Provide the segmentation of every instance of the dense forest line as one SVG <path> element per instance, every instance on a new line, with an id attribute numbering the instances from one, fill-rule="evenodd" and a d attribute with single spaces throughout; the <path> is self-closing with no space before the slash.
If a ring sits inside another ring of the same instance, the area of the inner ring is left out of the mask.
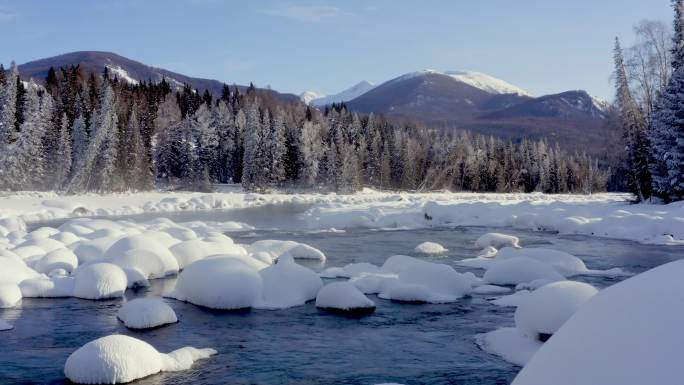
<path id="1" fill-rule="evenodd" d="M 596 161 L 583 154 L 570 154 L 544 141 L 524 140 L 518 143 L 461 132 L 446 132 L 410 126 L 399 126 L 373 114 L 364 116 L 348 111 L 344 105 L 334 105 L 320 111 L 299 103 L 283 104 L 251 87 L 243 94 L 227 85 L 219 98 L 186 87 L 174 93 L 167 82 L 132 84 L 112 76 L 105 69 L 103 74 L 86 73 L 77 67 L 51 69 L 43 85 L 19 80 L 17 69 L 15 65 L 0 72 L 0 190 L 56 190 L 72 193 L 146 190 L 161 186 L 209 192 L 213 183 L 241 183 L 248 191 L 265 191 L 276 189 L 350 193 L 365 187 L 399 190 L 428 190 L 526 192 L 538 191 L 552 193 L 601 191 L 605 188 L 608 172 L 599 168 Z"/>

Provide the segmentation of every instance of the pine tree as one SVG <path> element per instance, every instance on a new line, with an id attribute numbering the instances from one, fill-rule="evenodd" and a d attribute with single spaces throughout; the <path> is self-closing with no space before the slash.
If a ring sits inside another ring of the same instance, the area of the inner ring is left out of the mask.
<path id="1" fill-rule="evenodd" d="M 51 187 L 54 187 L 60 189 L 65 185 L 71 171 L 72 163 L 72 151 L 71 136 L 69 130 L 69 123 L 66 114 L 63 114 L 61 120 L 60 129 L 53 160 L 48 164 L 54 175 L 54 179 Z"/>
<path id="2" fill-rule="evenodd" d="M 267 176 L 268 184 L 272 187 L 280 186 L 284 181 L 286 176 L 285 171 L 284 159 L 286 150 L 285 145 L 285 129 L 284 114 L 282 110 L 278 108 L 274 113 L 272 121 L 267 130 L 267 134 L 265 138 L 264 145 L 266 169 L 268 170 Z"/>
<path id="3" fill-rule="evenodd" d="M 16 65 L 13 61 L 11 67 L 5 78 L 4 84 L 0 88 L 0 151 L 3 147 L 12 143 L 16 140 L 17 134 L 15 127 L 16 117 L 17 93 L 17 89 L 15 85 L 18 79 L 18 70 Z"/>
<path id="4" fill-rule="evenodd" d="M 629 88 L 629 83 L 625 67 L 622 50 L 618 39 L 616 37 L 614 54 L 616 81 L 616 97 L 615 101 L 618 112 L 619 123 L 623 129 L 627 147 L 626 151 L 630 173 L 630 185 L 633 192 L 641 202 L 650 197 L 652 180 L 648 165 L 648 152 L 649 144 L 646 135 L 646 122 L 638 105 L 633 97 Z"/>
<path id="5" fill-rule="evenodd" d="M 262 178 L 263 170 L 261 167 L 263 139 L 263 131 L 261 119 L 257 102 L 251 102 L 247 107 L 245 131 L 244 134 L 244 154 L 243 165 L 242 184 L 245 189 L 249 191 L 259 190 L 263 187 Z"/>

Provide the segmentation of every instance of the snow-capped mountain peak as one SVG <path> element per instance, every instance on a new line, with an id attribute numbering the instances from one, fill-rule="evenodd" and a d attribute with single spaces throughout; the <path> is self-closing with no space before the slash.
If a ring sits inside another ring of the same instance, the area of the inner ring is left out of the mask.
<path id="1" fill-rule="evenodd" d="M 116 65 L 112 65 L 106 64 L 108 65 L 105 65 L 109 72 L 114 76 L 120 79 L 125 81 L 130 84 L 135 85 L 139 83 L 138 81 L 128 74 L 128 72 L 120 66 Z"/>
<path id="2" fill-rule="evenodd" d="M 494 94 L 516 94 L 526 96 L 531 96 L 528 92 L 520 88 L 502 80 L 483 73 L 472 71 L 448 71 L 443 73 L 457 80 L 487 92 Z"/>
<path id="3" fill-rule="evenodd" d="M 364 80 L 345 90 L 337 94 L 329 95 L 320 94 L 313 91 L 307 91 L 300 94 L 300 98 L 304 103 L 316 106 L 321 106 L 349 101 L 369 91 L 376 86 L 372 83 Z"/>

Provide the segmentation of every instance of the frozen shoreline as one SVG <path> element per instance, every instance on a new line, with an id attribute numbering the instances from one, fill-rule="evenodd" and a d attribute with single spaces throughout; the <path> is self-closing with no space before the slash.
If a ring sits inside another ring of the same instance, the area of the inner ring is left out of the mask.
<path id="1" fill-rule="evenodd" d="M 283 204 L 306 204 L 312 206 L 300 216 L 311 230 L 335 228 L 340 229 L 356 227 L 369 228 L 422 228 L 434 226 L 470 226 L 511 227 L 520 229 L 553 231 L 565 234 L 578 234 L 612 238 L 655 244 L 684 245 L 684 201 L 668 205 L 630 204 L 630 195 L 607 193 L 588 195 L 507 194 L 485 193 L 402 193 L 367 190 L 351 195 L 321 194 L 261 194 L 245 193 L 236 188 L 224 187 L 223 191 L 208 194 L 184 192 L 153 192 L 122 194 L 61 196 L 50 192 L 20 192 L 0 196 L 0 227 L 4 218 L 17 219 L 28 223 L 83 216 L 120 216 L 150 213 L 171 213 L 244 208 Z"/>

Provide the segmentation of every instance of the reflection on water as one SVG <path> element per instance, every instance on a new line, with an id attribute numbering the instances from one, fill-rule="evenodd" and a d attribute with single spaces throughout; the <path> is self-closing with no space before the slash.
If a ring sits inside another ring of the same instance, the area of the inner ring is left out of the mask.
<path id="1" fill-rule="evenodd" d="M 400 304 L 371 297 L 378 306 L 376 312 L 365 318 L 345 318 L 318 311 L 313 304 L 279 311 L 216 312 L 168 299 L 181 321 L 177 324 L 147 331 L 129 331 L 114 317 L 123 300 L 93 301 L 74 299 L 25 299 L 20 309 L 0 310 L 0 317 L 15 324 L 15 330 L 0 333 L 2 344 L 0 351 L 0 383 L 63 383 L 63 365 L 69 354 L 90 340 L 113 333 L 121 333 L 145 340 L 164 353 L 183 346 L 214 347 L 220 354 L 197 363 L 190 371 L 158 374 L 135 384 L 372 384 L 382 382 L 395 382 L 409 384 L 509 384 L 518 368 L 478 349 L 474 342 L 474 335 L 513 324 L 512 308 L 501 308 L 488 303 L 485 296 L 473 296 L 452 304 L 432 305 Z M 314 270 L 361 261 L 381 264 L 391 254 L 412 254 L 413 247 L 424 241 L 439 242 L 451 251 L 446 258 L 424 258 L 450 264 L 478 253 L 473 245 L 478 236 L 493 229 L 479 228 L 400 230 L 398 231 L 349 230 L 343 233 L 311 233 L 296 231 L 261 231 L 231 234 L 238 243 L 250 243 L 260 239 L 290 239 L 308 243 L 323 250 L 329 256 L 326 264 L 309 264 Z M 552 247 L 580 256 L 590 268 L 603 269 L 619 266 L 636 273 L 684 256 L 679 248 L 643 245 L 627 242 L 585 237 L 564 237 L 551 234 L 505 231 L 521 237 L 523 245 Z M 152 287 L 126 293 L 126 298 L 159 295 L 173 289 L 175 278 L 153 281 Z M 181 214 L 171 216 L 173 220 L 237 220 L 234 211 L 228 219 L 225 213 Z M 254 219 L 255 212 L 246 212 L 243 221 L 256 225 L 262 221 L 280 221 L 294 213 L 272 215 Z M 598 277 L 579 278 L 602 288 L 616 281 Z"/>

